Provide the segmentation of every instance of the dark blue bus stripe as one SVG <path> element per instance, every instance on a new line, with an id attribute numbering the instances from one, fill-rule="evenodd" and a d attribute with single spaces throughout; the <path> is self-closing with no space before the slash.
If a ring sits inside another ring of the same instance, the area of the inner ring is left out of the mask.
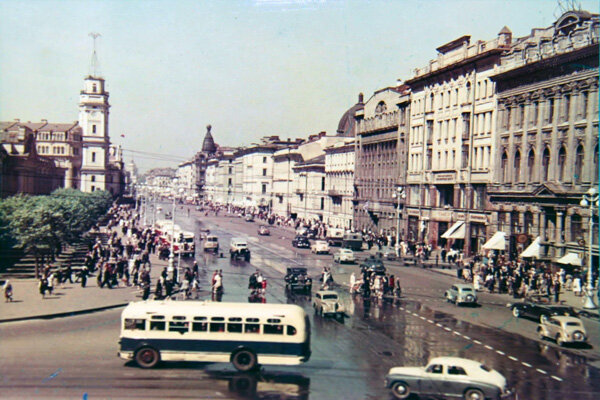
<path id="1" fill-rule="evenodd" d="M 269 342 L 240 341 L 189 339 L 152 339 L 148 338 L 144 339 L 121 338 L 120 342 L 121 346 L 121 351 L 135 351 L 143 345 L 147 345 L 155 348 L 160 351 L 200 352 L 221 353 L 230 353 L 240 347 L 245 347 L 259 354 L 281 355 L 306 356 L 310 354 L 310 343 L 291 343 Z"/>

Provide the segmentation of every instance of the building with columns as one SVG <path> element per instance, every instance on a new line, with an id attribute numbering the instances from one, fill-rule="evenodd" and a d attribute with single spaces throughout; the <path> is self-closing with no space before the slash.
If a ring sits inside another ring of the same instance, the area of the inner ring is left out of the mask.
<path id="1" fill-rule="evenodd" d="M 377 234 L 389 234 L 396 235 L 398 213 L 397 187 L 403 183 L 403 178 L 405 162 L 405 141 L 408 125 L 406 106 L 408 102 L 409 87 L 402 85 L 395 87 L 389 87 L 376 91 L 361 109 L 355 111 L 356 128 L 355 151 L 354 192 L 353 204 L 354 208 L 353 224 L 355 229 L 359 230 L 363 229 L 372 231 Z M 399 125 L 402 120 L 403 129 L 399 129 Z"/>
<path id="2" fill-rule="evenodd" d="M 582 257 L 588 246 L 590 209 L 579 206 L 583 194 L 590 188 L 598 188 L 598 75 L 599 15 L 583 11 L 568 11 L 550 27 L 533 29 L 529 35 L 514 42 L 501 58 L 501 64 L 491 78 L 496 85 L 499 112 L 493 157 L 493 163 L 499 167 L 494 171 L 488 191 L 490 203 L 492 231 L 504 231 L 509 242 L 507 250 L 518 255 L 539 236 L 541 244 L 536 254 L 542 259 L 553 260 L 572 251 Z M 596 216 L 593 238 L 595 264 L 598 265 L 598 225 Z"/>
<path id="3" fill-rule="evenodd" d="M 467 255 L 477 253 L 486 241 L 490 219 L 490 212 L 486 210 L 486 193 L 491 174 L 496 108 L 495 85 L 490 78 L 497 70 L 502 52 L 509 49 L 512 40 L 510 31 L 504 27 L 495 39 L 487 41 L 471 41 L 470 36 L 463 36 L 437 48 L 438 55 L 424 67 L 415 69 L 415 76 L 405 82 L 411 87 L 410 132 L 408 137 L 407 194 L 406 214 L 407 220 L 407 237 L 408 241 L 425 242 L 435 246 L 455 247 Z"/>

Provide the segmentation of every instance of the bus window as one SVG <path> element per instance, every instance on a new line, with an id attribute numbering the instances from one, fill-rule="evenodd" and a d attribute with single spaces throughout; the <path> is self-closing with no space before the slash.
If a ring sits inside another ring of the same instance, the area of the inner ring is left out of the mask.
<path id="1" fill-rule="evenodd" d="M 265 324 L 263 330 L 264 333 L 267 334 L 283 334 L 283 325 L 277 325 Z"/>
<path id="2" fill-rule="evenodd" d="M 188 324 L 187 322 L 178 322 L 172 321 L 170 322 L 169 323 L 169 331 L 172 332 L 178 332 L 182 334 L 187 333 L 189 329 Z"/>
<path id="3" fill-rule="evenodd" d="M 163 331 L 165 330 L 165 322 L 163 321 L 151 321 L 150 324 L 150 330 L 154 330 Z"/>
<path id="4" fill-rule="evenodd" d="M 210 325 L 210 332 L 224 332 L 225 330 L 225 323 L 221 322 L 211 322 Z"/>
<path id="5" fill-rule="evenodd" d="M 279 319 L 267 319 L 267 322 L 270 323 L 281 323 L 281 320 Z"/>
<path id="6" fill-rule="evenodd" d="M 242 324 L 240 323 L 233 323 L 229 322 L 227 325 L 227 332 L 234 333 L 241 333 L 242 331 Z"/>
<path id="7" fill-rule="evenodd" d="M 192 325 L 192 331 L 199 332 L 206 332 L 208 328 L 208 323 L 206 322 L 194 322 Z"/>
<path id="8" fill-rule="evenodd" d="M 287 335 L 288 335 L 292 336 L 296 334 L 297 332 L 296 328 L 292 326 L 287 326 Z"/>
<path id="9" fill-rule="evenodd" d="M 258 324 L 250 324 L 246 323 L 244 326 L 244 332 L 247 333 L 257 333 L 257 335 L 260 331 L 260 325 Z"/>
<path id="10" fill-rule="evenodd" d="M 257 318 L 246 318 L 246 322 L 254 323 L 258 323 L 259 321 L 259 319 Z"/>
<path id="11" fill-rule="evenodd" d="M 125 319 L 124 324 L 124 329 L 131 330 L 145 330 L 145 319 Z"/>

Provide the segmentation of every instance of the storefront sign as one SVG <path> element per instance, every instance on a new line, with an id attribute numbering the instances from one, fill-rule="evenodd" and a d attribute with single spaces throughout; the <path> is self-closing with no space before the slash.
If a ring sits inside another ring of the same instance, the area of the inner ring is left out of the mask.
<path id="1" fill-rule="evenodd" d="M 447 211 L 433 210 L 431 213 L 431 218 L 436 220 L 445 221 L 450 221 L 452 217 L 452 211 Z"/>
<path id="2" fill-rule="evenodd" d="M 436 174 L 434 177 L 434 181 L 437 182 L 449 182 L 454 181 L 456 180 L 455 175 L 455 173 L 446 173 L 442 174 Z"/>
<path id="3" fill-rule="evenodd" d="M 487 223 L 488 221 L 488 216 L 484 214 L 470 214 L 470 221 L 474 222 L 483 223 Z"/>

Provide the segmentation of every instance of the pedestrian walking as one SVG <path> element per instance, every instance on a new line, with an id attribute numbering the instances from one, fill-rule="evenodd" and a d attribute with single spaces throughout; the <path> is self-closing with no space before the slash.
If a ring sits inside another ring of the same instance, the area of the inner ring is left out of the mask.
<path id="1" fill-rule="evenodd" d="M 65 284 L 67 280 L 68 279 L 71 284 L 73 283 L 72 276 L 72 271 L 71 262 L 69 261 L 66 268 L 64 278 L 64 280 Z"/>
<path id="2" fill-rule="evenodd" d="M 5 302 L 12 302 L 13 300 L 13 289 L 11 284 L 9 280 L 6 280 L 6 281 L 3 287 Z"/>
<path id="3" fill-rule="evenodd" d="M 557 278 L 555 278 L 553 285 L 554 297 L 554 301 L 555 303 L 559 303 L 559 299 L 561 287 L 560 280 Z"/>
<path id="4" fill-rule="evenodd" d="M 581 296 L 581 278 L 578 276 L 576 276 L 573 281 L 573 291 L 575 296 Z"/>
<path id="5" fill-rule="evenodd" d="M 46 289 L 51 296 L 54 288 L 54 281 L 55 277 L 53 273 L 51 273 L 48 278 L 47 281 L 47 285 Z"/>
<path id="6" fill-rule="evenodd" d="M 39 281 L 38 286 L 39 291 L 42 296 L 42 298 L 45 298 L 45 296 L 47 288 L 47 278 L 43 276 L 42 276 Z"/>
<path id="7" fill-rule="evenodd" d="M 86 286 L 88 273 L 89 273 L 88 267 L 85 264 L 81 269 L 79 275 L 81 282 L 81 287 L 85 288 Z"/>

